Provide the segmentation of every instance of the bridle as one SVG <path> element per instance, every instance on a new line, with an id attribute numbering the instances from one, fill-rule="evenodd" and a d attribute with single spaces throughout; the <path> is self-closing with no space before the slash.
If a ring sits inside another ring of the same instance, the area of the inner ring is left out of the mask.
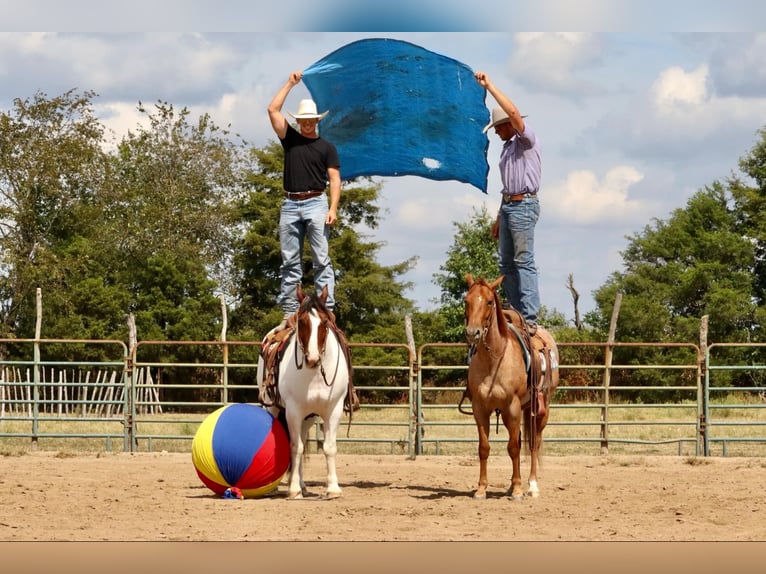
<path id="1" fill-rule="evenodd" d="M 494 295 L 488 299 L 487 306 L 489 308 L 489 312 L 486 317 L 482 322 L 481 341 L 485 350 L 487 351 L 493 361 L 498 361 L 498 367 L 499 365 L 499 361 L 505 353 L 508 342 L 507 338 L 503 337 L 503 348 L 499 356 L 495 356 L 491 348 L 487 342 L 486 338 L 492 325 L 493 320 L 497 315 L 497 299 Z M 476 286 L 481 284 L 477 283 L 470 288 L 468 294 Z"/>
<path id="2" fill-rule="evenodd" d="M 334 331 L 328 327 L 328 318 L 320 319 L 317 329 L 317 338 L 319 338 L 319 329 L 325 329 L 327 333 L 324 339 L 322 346 L 319 350 L 319 369 L 323 380 L 326 386 L 331 387 L 333 386 L 337 377 L 340 363 L 340 344 Z M 336 362 L 333 374 L 332 380 L 328 381 L 323 359 L 324 359 L 327 342 L 327 337 L 331 334 L 335 337 L 338 344 L 339 350 L 336 354 Z M 300 335 L 300 318 L 298 316 L 296 332 L 297 343 L 294 347 L 294 362 L 297 370 L 303 369 L 307 353 Z M 302 312 L 307 314 L 310 313 L 310 309 Z"/>

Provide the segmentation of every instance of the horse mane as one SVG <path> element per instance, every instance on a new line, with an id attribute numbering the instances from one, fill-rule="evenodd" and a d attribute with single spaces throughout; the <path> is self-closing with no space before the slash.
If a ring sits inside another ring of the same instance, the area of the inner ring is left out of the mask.
<path id="1" fill-rule="evenodd" d="M 329 316 L 330 312 L 326 305 L 316 293 L 312 292 L 306 295 L 300 304 L 299 311 L 304 312 L 308 312 L 313 309 L 314 309 Z"/>
<path id="2" fill-rule="evenodd" d="M 507 322 L 507 321 L 503 312 L 501 303 L 498 295 L 496 290 L 493 290 L 494 304 L 496 319 L 499 332 L 501 336 L 506 337 L 512 336 Z"/>

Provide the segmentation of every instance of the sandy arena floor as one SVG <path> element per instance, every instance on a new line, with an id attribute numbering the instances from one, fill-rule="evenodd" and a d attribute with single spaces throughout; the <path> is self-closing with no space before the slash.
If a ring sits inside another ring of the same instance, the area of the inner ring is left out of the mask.
<path id="1" fill-rule="evenodd" d="M 513 502 L 506 495 L 510 477 L 510 459 L 498 455 L 490 458 L 488 499 L 476 502 L 471 496 L 478 478 L 478 460 L 473 457 L 426 456 L 411 460 L 401 456 L 338 455 L 338 472 L 343 494 L 339 500 L 323 500 L 325 466 L 322 454 L 311 454 L 306 461 L 306 478 L 311 496 L 301 501 L 287 501 L 284 479 L 276 495 L 259 499 L 233 500 L 218 498 L 198 480 L 189 454 L 163 453 L 62 455 L 42 452 L 0 458 L 0 541 L 664 541 L 766 541 L 766 499 L 763 488 L 766 471 L 766 460 L 754 458 L 713 458 L 694 461 L 685 457 L 579 457 L 544 457 L 539 498 Z M 522 460 L 522 478 L 526 482 L 527 463 Z"/>

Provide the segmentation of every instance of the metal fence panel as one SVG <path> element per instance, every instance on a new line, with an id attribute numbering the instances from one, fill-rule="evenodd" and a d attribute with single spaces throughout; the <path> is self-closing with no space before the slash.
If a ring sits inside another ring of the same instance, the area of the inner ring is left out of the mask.
<path id="1" fill-rule="evenodd" d="M 260 343 L 249 341 L 141 341 L 129 350 L 121 341 L 25 340 L 7 339 L 0 342 L 22 359 L 0 360 L 0 444 L 4 448 L 120 449 L 125 451 L 188 450 L 199 425 L 210 412 L 230 402 L 257 402 L 255 374 Z M 561 381 L 553 401 L 551 418 L 545 432 L 546 453 L 638 453 L 715 456 L 763 456 L 766 452 L 766 359 L 766 343 L 708 345 L 703 354 L 695 344 L 618 343 L 559 343 L 560 350 L 591 356 L 590 362 L 560 361 Z M 457 412 L 467 373 L 467 345 L 440 343 L 423 345 L 415 354 L 406 344 L 351 344 L 354 373 L 365 383 L 356 386 L 362 405 L 338 440 L 340 447 L 363 453 L 405 454 L 412 458 L 425 454 L 475 454 L 477 441 L 473 418 Z M 662 349 L 675 358 L 664 363 L 623 364 L 609 361 L 613 351 L 628 348 Z M 91 361 L 50 360 L 49 348 L 90 350 L 101 358 Z M 679 384 L 653 385 L 624 383 L 650 372 L 662 373 Z M 748 387 L 726 385 L 728 372 L 750 375 L 755 383 Z M 727 361 L 727 348 L 748 352 L 749 362 L 735 365 Z M 490 443 L 503 447 L 507 441 L 501 424 Z M 322 426 L 316 423 L 311 439 L 318 450 L 322 443 Z M 196 359 L 185 362 L 163 358 L 176 356 L 182 348 Z M 652 402 L 630 400 L 638 392 L 654 396 Z M 621 374 L 621 385 L 608 375 Z"/>

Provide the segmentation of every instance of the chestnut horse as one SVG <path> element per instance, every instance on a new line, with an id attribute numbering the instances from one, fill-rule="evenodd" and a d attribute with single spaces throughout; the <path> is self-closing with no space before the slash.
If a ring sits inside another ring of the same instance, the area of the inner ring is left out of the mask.
<path id="1" fill-rule="evenodd" d="M 288 499 L 300 499 L 307 493 L 303 475 L 303 456 L 309 431 L 317 415 L 322 419 L 324 432 L 323 447 L 327 469 L 326 497 L 330 499 L 342 496 L 336 471 L 337 435 L 350 383 L 351 371 L 350 357 L 345 350 L 344 339 L 335 326 L 334 317 L 325 304 L 328 294 L 326 285 L 319 296 L 313 293 L 305 295 L 299 285 L 296 292 L 300 303 L 298 311 L 291 317 L 285 330 L 277 333 L 278 343 L 270 343 L 274 330 L 264 340 L 264 350 L 273 345 L 279 346 L 279 352 L 275 355 L 276 365 L 267 365 L 263 351 L 258 361 L 257 378 L 262 403 L 277 417 L 283 408 L 287 423 L 291 453 L 289 473 Z"/>
<path id="2" fill-rule="evenodd" d="M 540 496 L 537 481 L 538 457 L 542 442 L 542 433 L 548 420 L 550 399 L 558 383 L 558 352 L 554 340 L 544 328 L 538 327 L 534 336 L 528 336 L 522 317 L 515 311 L 503 311 L 496 290 L 503 280 L 502 276 L 490 283 L 483 279 L 475 280 L 469 272 L 465 278 L 469 289 L 465 297 L 465 336 L 471 350 L 466 397 L 471 400 L 472 413 L 478 429 L 480 470 L 478 486 L 473 498 L 485 499 L 488 484 L 487 475 L 487 463 L 490 451 L 490 417 L 493 413 L 500 416 L 509 434 L 507 450 L 512 462 L 512 475 L 509 493 L 514 500 L 524 497 L 520 471 L 521 427 L 523 419 L 524 432 L 531 461 L 527 495 L 534 497 Z"/>

